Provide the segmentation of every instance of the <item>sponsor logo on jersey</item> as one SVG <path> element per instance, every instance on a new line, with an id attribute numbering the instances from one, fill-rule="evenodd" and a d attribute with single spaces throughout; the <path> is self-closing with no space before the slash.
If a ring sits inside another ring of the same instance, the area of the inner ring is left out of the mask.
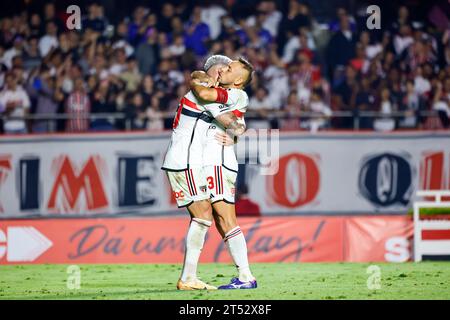
<path id="1" fill-rule="evenodd" d="M 177 199 L 184 199 L 184 193 L 183 191 L 179 191 L 179 192 L 174 191 L 173 194 L 174 198 Z"/>

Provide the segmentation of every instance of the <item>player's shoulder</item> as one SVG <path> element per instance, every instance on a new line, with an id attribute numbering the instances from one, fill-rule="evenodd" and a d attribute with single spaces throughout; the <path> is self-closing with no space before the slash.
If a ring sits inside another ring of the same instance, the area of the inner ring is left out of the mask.
<path id="1" fill-rule="evenodd" d="M 249 99 L 247 94 L 243 89 L 235 88 L 230 88 L 226 89 L 228 92 L 228 94 L 230 94 L 236 97 L 242 99 L 247 100 Z"/>

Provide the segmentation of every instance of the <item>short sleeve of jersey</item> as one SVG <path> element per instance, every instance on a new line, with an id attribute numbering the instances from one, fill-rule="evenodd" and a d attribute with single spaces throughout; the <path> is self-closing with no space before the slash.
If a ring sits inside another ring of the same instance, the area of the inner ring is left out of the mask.
<path id="1" fill-rule="evenodd" d="M 219 103 L 229 105 L 233 105 L 237 103 L 241 96 L 244 91 L 240 89 L 232 88 L 227 89 L 221 88 L 216 88 L 217 94 L 217 98 L 216 103 Z"/>
<path id="2" fill-rule="evenodd" d="M 234 88 L 226 89 L 221 88 L 217 88 L 218 92 L 218 101 L 215 103 L 208 104 L 204 106 L 206 110 L 210 112 L 213 116 L 215 118 L 221 114 L 237 109 L 244 107 L 244 113 L 248 104 L 248 97 L 244 90 Z"/>

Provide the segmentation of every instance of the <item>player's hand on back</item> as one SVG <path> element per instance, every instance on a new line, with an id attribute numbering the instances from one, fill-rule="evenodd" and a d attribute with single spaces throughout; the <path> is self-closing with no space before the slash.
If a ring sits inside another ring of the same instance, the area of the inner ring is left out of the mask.
<path id="1" fill-rule="evenodd" d="M 234 144 L 235 142 L 233 138 L 231 137 L 226 133 L 221 132 L 217 132 L 214 137 L 218 142 L 220 145 L 229 146 Z"/>

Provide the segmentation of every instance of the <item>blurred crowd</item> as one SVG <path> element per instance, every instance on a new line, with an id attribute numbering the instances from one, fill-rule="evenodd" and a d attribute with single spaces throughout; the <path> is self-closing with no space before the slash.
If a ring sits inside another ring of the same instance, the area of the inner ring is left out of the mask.
<path id="1" fill-rule="evenodd" d="M 250 7 L 246 1 L 203 1 L 199 6 L 192 2 L 161 2 L 158 7 L 136 4 L 131 13 L 110 21 L 101 2 L 91 2 L 81 7 L 81 30 L 68 30 L 66 23 L 68 14 L 51 1 L 37 10 L 25 10 L 0 19 L 0 100 L 1 130 L 5 133 L 20 133 L 61 131 L 152 130 L 170 129 L 175 111 L 181 98 L 189 90 L 186 85 L 192 71 L 201 68 L 207 57 L 213 54 L 223 54 L 233 58 L 244 55 L 256 69 L 252 83 L 245 89 L 250 97 L 248 127 L 290 130 L 351 129 L 355 128 L 388 131 L 398 129 L 436 129 L 449 128 L 450 107 L 450 26 L 448 1 L 431 6 L 417 18 L 406 5 L 397 5 L 392 19 L 381 19 L 381 29 L 368 30 L 366 5 L 350 12 L 345 6 L 336 6 L 333 16 L 318 21 L 308 1 L 290 0 L 281 7 L 278 0 L 252 1 Z M 33 119 L 22 119 L 27 115 L 33 115 Z M 49 121 L 49 115 L 57 115 Z"/>

